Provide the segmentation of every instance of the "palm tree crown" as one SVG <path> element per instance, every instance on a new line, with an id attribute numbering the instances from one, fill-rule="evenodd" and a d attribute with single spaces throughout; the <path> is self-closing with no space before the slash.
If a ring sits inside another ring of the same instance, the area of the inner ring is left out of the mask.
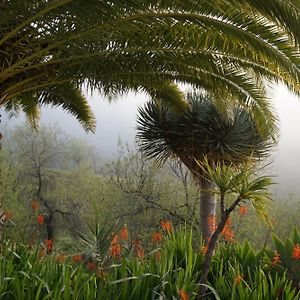
<path id="1" fill-rule="evenodd" d="M 155 99 L 162 99 L 182 109 L 184 105 L 183 98 L 175 83 L 181 82 L 213 92 L 222 93 L 227 100 L 233 99 L 237 100 L 256 117 L 257 124 L 263 129 L 265 122 L 270 127 L 275 126 L 275 121 L 269 108 L 265 92 L 265 79 L 273 81 L 282 81 L 293 91 L 299 94 L 299 54 L 300 34 L 299 27 L 300 4 L 294 0 L 266 0 L 262 1 L 246 0 L 218 0 L 214 1 L 200 0 L 168 0 L 164 1 L 150 0 L 105 1 L 95 0 L 82 1 L 78 0 L 2 0 L 0 6 L 0 87 L 0 106 L 10 104 L 9 108 L 19 106 L 33 119 L 37 114 L 39 106 L 48 103 L 59 105 L 70 111 L 89 128 L 93 128 L 93 119 L 86 100 L 80 96 L 80 89 L 86 86 L 92 90 L 97 89 L 107 95 L 116 95 L 131 90 L 145 92 Z"/>

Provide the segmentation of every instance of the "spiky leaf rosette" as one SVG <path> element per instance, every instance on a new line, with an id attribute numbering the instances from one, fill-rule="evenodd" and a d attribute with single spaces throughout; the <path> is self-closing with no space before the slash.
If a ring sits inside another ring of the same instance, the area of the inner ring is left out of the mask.
<path id="1" fill-rule="evenodd" d="M 219 162 L 218 161 L 239 164 L 246 161 L 259 159 L 266 156 L 274 144 L 276 133 L 272 130 L 266 128 L 266 134 L 262 135 L 258 129 L 256 123 L 249 112 L 240 106 L 233 108 L 231 116 L 224 117 L 216 107 L 207 95 L 199 94 L 188 94 L 188 108 L 180 114 L 177 113 L 169 107 L 156 102 L 149 102 L 143 107 L 139 109 L 137 133 L 137 140 L 140 148 L 144 154 L 150 158 L 155 158 L 158 162 L 163 162 L 168 158 L 174 156 L 186 164 L 190 167 L 194 160 L 203 160 L 206 156 L 209 161 Z"/>

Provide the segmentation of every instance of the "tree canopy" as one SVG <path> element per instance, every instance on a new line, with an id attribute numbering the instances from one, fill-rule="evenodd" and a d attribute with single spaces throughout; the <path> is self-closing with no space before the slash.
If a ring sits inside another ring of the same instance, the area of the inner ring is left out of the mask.
<path id="1" fill-rule="evenodd" d="M 96 89 L 106 95 L 113 96 L 125 93 L 130 90 L 146 92 L 153 98 L 169 102 L 179 110 L 186 104 L 177 84 L 184 83 L 225 96 L 226 101 L 238 101 L 255 116 L 258 124 L 266 123 L 273 127 L 275 121 L 266 96 L 265 87 L 266 80 L 283 82 L 294 92 L 299 94 L 299 55 L 300 33 L 299 26 L 300 4 L 294 0 L 266 0 L 262 1 L 250 0 L 218 0 L 214 1 L 200 0 L 146 0 L 109 1 L 93 0 L 83 1 L 77 0 L 2 0 L 0 4 L 0 53 L 0 103 L 10 110 L 19 108 L 25 111 L 30 120 L 35 120 L 38 116 L 39 106 L 46 104 L 60 106 L 72 113 L 82 122 L 86 129 L 94 129 L 94 120 L 87 101 L 82 95 L 81 91 L 85 86 L 92 91 Z M 227 107 L 221 100 L 219 106 Z"/>

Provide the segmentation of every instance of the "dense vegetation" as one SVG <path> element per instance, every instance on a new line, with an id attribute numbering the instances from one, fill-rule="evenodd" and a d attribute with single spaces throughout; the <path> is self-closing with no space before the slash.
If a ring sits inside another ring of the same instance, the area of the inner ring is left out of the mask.
<path id="1" fill-rule="evenodd" d="M 114 161 L 105 163 L 93 148 L 83 141 L 69 138 L 56 126 L 44 128 L 35 133 L 25 126 L 19 126 L 14 130 L 6 132 L 1 157 L 1 186 L 4 210 L 7 217 L 4 229 L 5 242 L 2 247 L 0 299 L 28 299 L 36 295 L 36 299 L 69 299 L 96 299 L 150 299 L 154 298 L 169 299 L 173 297 L 181 299 L 196 299 L 197 285 L 206 248 L 198 236 L 198 194 L 196 184 L 183 166 L 171 162 L 160 168 L 120 143 L 119 153 Z M 243 205 L 232 215 L 230 226 L 224 232 L 214 255 L 207 283 L 217 291 L 207 291 L 212 299 L 218 295 L 222 299 L 297 299 L 299 263 L 297 246 L 300 242 L 296 233 L 292 239 L 284 245 L 271 234 L 275 233 L 282 240 L 290 234 L 292 226 L 299 227 L 299 208 L 297 199 L 276 199 L 268 212 L 272 220 L 274 228 L 262 221 L 249 206 Z M 49 227 L 53 230 L 49 237 Z M 253 230 L 253 221 L 257 224 Z"/>
<path id="2" fill-rule="evenodd" d="M 284 244 L 279 238 L 290 234 L 291 211 L 297 215 L 294 202 L 287 204 L 276 203 L 270 212 L 272 178 L 259 174 L 258 163 L 277 138 L 277 117 L 266 94 L 266 84 L 281 82 L 295 94 L 300 95 L 299 25 L 300 5 L 296 0 L 182 0 L 128 0 L 124 1 L 78 0 L 1 0 L 0 5 L 0 106 L 13 115 L 21 110 L 36 130 L 41 106 L 49 104 L 61 107 L 75 116 L 87 131 L 95 130 L 95 119 L 82 90 L 96 91 L 110 99 L 130 91 L 146 93 L 152 100 L 139 119 L 139 142 L 144 154 L 167 163 L 163 168 L 121 145 L 119 156 L 113 161 L 106 164 L 100 161 L 96 151 L 82 141 L 69 138 L 57 127 L 43 128 L 37 133 L 23 126 L 4 132 L 3 149 L 0 153 L 0 261 L 0 299 L 169 299 L 299 299 L 300 236 L 296 229 Z M 209 101 L 190 101 L 178 85 L 183 84 L 204 95 Z M 254 212 L 262 218 L 258 226 L 253 226 Z M 278 223 L 278 214 L 285 214 Z"/>

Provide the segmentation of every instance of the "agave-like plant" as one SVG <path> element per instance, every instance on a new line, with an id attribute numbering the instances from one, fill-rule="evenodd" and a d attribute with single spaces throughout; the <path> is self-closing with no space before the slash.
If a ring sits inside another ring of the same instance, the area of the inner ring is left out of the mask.
<path id="1" fill-rule="evenodd" d="M 255 121 L 245 109 L 239 106 L 231 108 L 231 114 L 226 117 L 218 110 L 208 95 L 191 93 L 187 95 L 188 107 L 185 111 L 179 114 L 168 107 L 155 102 L 148 102 L 144 107 L 139 109 L 137 132 L 137 140 L 142 153 L 150 158 L 155 158 L 159 163 L 163 163 L 169 158 L 176 158 L 186 166 L 192 173 L 201 191 L 200 196 L 200 226 L 203 238 L 208 239 L 212 236 L 211 221 L 216 213 L 216 203 L 214 195 L 210 191 L 212 186 L 199 162 L 207 160 L 212 167 L 217 163 L 228 164 L 238 166 L 247 163 L 252 163 L 266 156 L 275 143 L 276 133 L 272 128 L 265 127 L 265 134 L 261 134 Z"/>

